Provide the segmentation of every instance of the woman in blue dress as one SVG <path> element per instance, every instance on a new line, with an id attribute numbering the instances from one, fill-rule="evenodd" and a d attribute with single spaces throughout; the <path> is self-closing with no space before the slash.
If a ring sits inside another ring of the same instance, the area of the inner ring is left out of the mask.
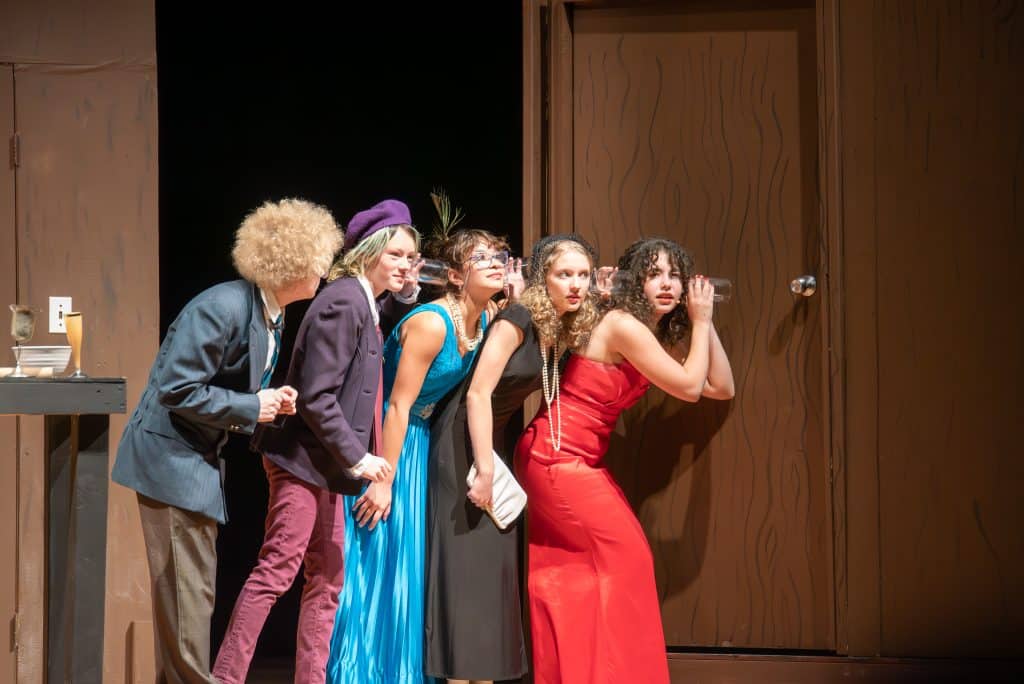
<path id="1" fill-rule="evenodd" d="M 382 456 L 394 466 L 390 479 L 367 487 L 360 496 L 346 497 L 345 574 L 327 669 L 327 681 L 333 684 L 423 684 L 424 598 L 427 468 L 431 418 L 435 405 L 461 382 L 471 367 L 493 306 L 490 299 L 503 289 L 508 252 L 506 243 L 485 230 L 463 230 L 439 238 L 434 253 L 451 266 L 445 295 L 410 312 L 390 334 L 383 349 L 385 404 Z"/>

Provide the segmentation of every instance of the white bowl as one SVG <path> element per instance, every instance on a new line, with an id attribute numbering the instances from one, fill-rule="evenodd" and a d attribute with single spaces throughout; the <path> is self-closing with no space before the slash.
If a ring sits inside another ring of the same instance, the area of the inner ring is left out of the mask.
<path id="1" fill-rule="evenodd" d="M 12 347 L 15 359 L 19 361 L 21 366 L 31 368 L 53 368 L 58 371 L 64 370 L 68 365 L 71 355 L 71 347 L 66 345 L 60 346 L 21 346 Z"/>

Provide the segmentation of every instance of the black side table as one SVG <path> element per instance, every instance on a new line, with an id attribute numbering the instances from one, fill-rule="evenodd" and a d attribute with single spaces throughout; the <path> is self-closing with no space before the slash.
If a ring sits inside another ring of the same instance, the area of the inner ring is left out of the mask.
<path id="1" fill-rule="evenodd" d="M 47 557 L 47 683 L 54 684 L 69 682 L 86 684 L 102 682 L 103 661 L 106 541 L 108 489 L 109 414 L 126 412 L 126 386 L 124 378 L 0 378 L 0 414 L 44 415 L 47 498 L 46 515 Z"/>

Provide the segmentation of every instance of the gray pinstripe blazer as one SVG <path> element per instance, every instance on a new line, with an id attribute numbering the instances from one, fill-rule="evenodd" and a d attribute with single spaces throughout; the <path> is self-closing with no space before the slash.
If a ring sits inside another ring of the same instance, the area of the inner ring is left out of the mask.
<path id="1" fill-rule="evenodd" d="M 187 510 L 197 512 L 223 523 L 227 521 L 219 454 L 229 431 L 252 434 L 260 411 L 256 394 L 267 358 L 268 338 L 262 303 L 257 286 L 241 279 L 215 285 L 196 296 L 184 307 L 168 331 L 151 370 L 145 390 L 122 435 L 111 479 L 150 498 Z"/>

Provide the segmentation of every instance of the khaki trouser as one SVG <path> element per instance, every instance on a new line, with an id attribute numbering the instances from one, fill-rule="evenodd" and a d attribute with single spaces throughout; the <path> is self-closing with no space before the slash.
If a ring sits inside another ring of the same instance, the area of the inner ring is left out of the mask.
<path id="1" fill-rule="evenodd" d="M 139 494 L 138 501 L 150 572 L 156 649 L 160 670 L 156 680 L 160 684 L 217 684 L 210 672 L 210 622 L 215 602 L 217 522 L 208 517 L 159 502 Z"/>

